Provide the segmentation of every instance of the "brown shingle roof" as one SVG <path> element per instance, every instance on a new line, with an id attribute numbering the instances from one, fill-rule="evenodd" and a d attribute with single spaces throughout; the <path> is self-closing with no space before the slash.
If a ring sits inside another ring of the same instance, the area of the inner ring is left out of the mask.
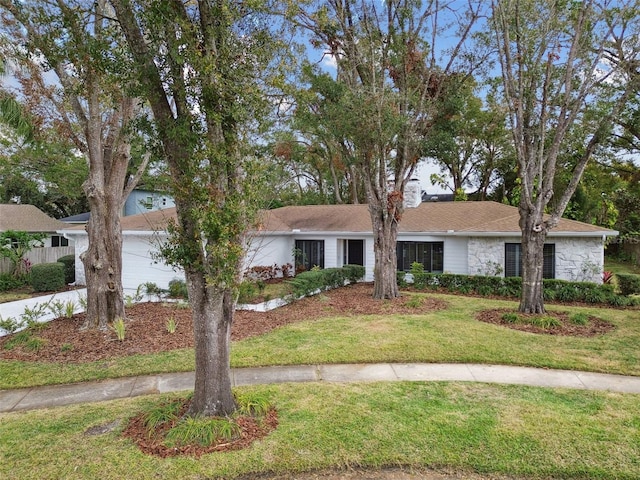
<path id="1" fill-rule="evenodd" d="M 416 208 L 406 209 L 398 230 L 404 233 L 431 233 L 460 232 L 484 234 L 491 233 L 520 233 L 518 208 L 495 202 L 425 202 Z M 370 232 L 372 227 L 367 205 L 320 205 L 318 206 L 297 206 L 285 207 L 269 211 L 264 221 L 264 231 L 289 231 L 297 229 L 303 232 Z M 602 234 L 604 231 L 613 235 L 614 231 L 605 228 L 571 220 L 561 219 L 557 227 L 551 231 L 557 233 L 567 233 L 572 232 Z"/>
<path id="2" fill-rule="evenodd" d="M 54 232 L 65 227 L 67 225 L 49 216 L 33 205 L 21 204 L 0 204 L 0 232 L 10 230 L 32 232 Z"/>
<path id="3" fill-rule="evenodd" d="M 494 202 L 425 202 L 416 208 L 406 209 L 400 224 L 400 233 L 432 233 L 491 234 L 495 233 L 520 234 L 518 208 Z M 367 205 L 331 205 L 289 206 L 263 212 L 257 230 L 264 232 L 284 232 L 291 233 L 294 229 L 303 232 L 371 232 L 372 226 Z M 122 218 L 122 231 L 156 231 L 165 229 L 168 218 L 175 218 L 175 208 L 171 208 Z M 571 220 L 561 219 L 559 224 L 551 233 L 611 234 L 616 232 L 605 228 Z"/>

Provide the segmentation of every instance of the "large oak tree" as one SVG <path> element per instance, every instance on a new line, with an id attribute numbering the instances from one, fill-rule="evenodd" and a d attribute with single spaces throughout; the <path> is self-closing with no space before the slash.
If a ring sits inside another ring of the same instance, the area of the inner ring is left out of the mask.
<path id="1" fill-rule="evenodd" d="M 14 41 L 3 43 L 5 56 L 14 60 L 19 66 L 14 73 L 33 118 L 57 130 L 60 137 L 69 141 L 85 158 L 89 168 L 83 187 L 91 212 L 87 227 L 89 246 L 82 256 L 87 286 L 87 303 L 86 328 L 106 328 L 108 323 L 125 316 L 121 277 L 122 263 L 122 241 L 120 217 L 125 201 L 145 169 L 146 159 L 139 160 L 135 174 L 129 174 L 132 163 L 130 123 L 136 115 L 138 103 L 128 92 L 122 81 L 126 66 L 118 48 L 118 40 L 106 1 L 87 2 L 73 0 L 52 2 L 16 2 L 1 0 L 4 33 Z"/>
<path id="2" fill-rule="evenodd" d="M 598 148 L 610 135 L 613 123 L 634 88 L 635 79 L 629 73 L 631 66 L 637 65 L 640 13 L 636 0 L 622 1 L 595 0 L 550 2 L 543 0 L 494 0 L 492 4 L 494 37 L 502 72 L 503 91 L 509 111 L 509 122 L 517 158 L 521 191 L 518 206 L 520 215 L 523 287 L 519 310 L 528 313 L 544 313 L 543 288 L 543 248 L 548 232 L 557 225 L 578 185 L 588 163 Z M 557 175 L 568 173 L 561 168 L 561 159 L 572 169 L 564 182 L 558 182 Z M 553 190 L 558 184 L 564 186 L 560 191 Z"/>
<path id="3" fill-rule="evenodd" d="M 256 150 L 249 141 L 261 127 L 270 106 L 265 97 L 265 77 L 274 61 L 281 60 L 273 48 L 272 24 L 265 15 L 263 2 L 208 0 L 185 2 L 178 0 L 146 1 L 114 0 L 113 5 L 135 63 L 134 69 L 140 89 L 150 105 L 162 155 L 168 163 L 179 220 L 170 227 L 173 240 L 162 249 L 166 259 L 184 268 L 193 316 L 196 364 L 195 389 L 189 415 L 230 415 L 236 408 L 231 389 L 229 355 L 231 326 L 235 304 L 234 290 L 240 280 L 247 229 L 253 225 L 255 201 L 259 200 L 251 159 Z"/>
<path id="4" fill-rule="evenodd" d="M 404 190 L 425 154 L 424 138 L 430 135 L 443 98 L 453 94 L 467 82 L 478 65 L 478 50 L 470 46 L 473 29 L 482 16 L 482 2 L 455 2 L 400 0 L 382 2 L 363 0 L 330 0 L 325 2 L 302 3 L 292 10 L 298 25 L 310 32 L 312 43 L 332 56 L 337 63 L 336 86 L 332 91 L 341 93 L 334 101 L 344 114 L 330 117 L 331 127 L 339 131 L 348 145 L 352 161 L 362 177 L 373 228 L 375 261 L 374 272 L 374 298 L 398 297 L 396 245 L 398 225 L 402 218 Z"/>

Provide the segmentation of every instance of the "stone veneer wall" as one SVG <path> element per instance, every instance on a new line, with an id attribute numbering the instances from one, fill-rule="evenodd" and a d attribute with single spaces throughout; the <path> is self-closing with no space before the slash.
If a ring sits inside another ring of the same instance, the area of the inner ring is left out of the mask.
<path id="1" fill-rule="evenodd" d="M 600 238 L 577 238 L 551 237 L 547 239 L 547 243 L 555 244 L 556 263 L 555 268 L 555 278 L 573 281 L 588 281 L 598 283 L 602 283 L 602 274 L 604 266 L 604 256 L 603 243 Z M 468 243 L 468 258 L 469 274 L 476 275 L 489 275 L 500 276 L 504 275 L 504 243 L 516 243 L 520 241 L 520 237 L 470 237 Z"/>
<path id="2" fill-rule="evenodd" d="M 585 281 L 597 283 L 602 283 L 602 276 L 604 268 L 604 250 L 603 241 L 599 238 L 554 238 L 548 239 L 548 243 L 556 243 L 556 278 L 567 280 L 580 281 Z"/>

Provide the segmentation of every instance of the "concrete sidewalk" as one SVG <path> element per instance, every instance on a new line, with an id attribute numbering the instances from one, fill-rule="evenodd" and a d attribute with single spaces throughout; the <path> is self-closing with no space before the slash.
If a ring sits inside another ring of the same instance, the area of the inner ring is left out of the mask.
<path id="1" fill-rule="evenodd" d="M 64 304 L 71 301 L 74 305 L 74 313 L 79 313 L 83 311 L 79 298 L 86 298 L 87 293 L 85 288 L 72 290 L 41 296 L 10 302 L 0 303 L 0 319 L 13 318 L 18 321 L 26 308 L 33 309 L 40 306 L 44 306 L 45 313 L 37 320 L 40 322 L 45 322 L 52 319 L 56 316 L 47 308 L 55 302 L 61 302 Z M 7 333 L 0 329 L 0 337 Z"/>
<path id="2" fill-rule="evenodd" d="M 514 384 L 542 387 L 608 391 L 623 393 L 640 394 L 640 377 L 524 367 L 470 364 L 344 364 L 340 365 L 311 365 L 232 369 L 232 384 L 235 386 L 292 382 L 329 382 L 336 383 L 390 381 L 448 381 Z M 0 390 L 0 413 L 54 407 L 82 403 L 88 403 L 153 394 L 179 391 L 192 390 L 194 383 L 194 372 L 186 372 L 133 377 L 67 385 L 61 385 L 12 390 Z"/>

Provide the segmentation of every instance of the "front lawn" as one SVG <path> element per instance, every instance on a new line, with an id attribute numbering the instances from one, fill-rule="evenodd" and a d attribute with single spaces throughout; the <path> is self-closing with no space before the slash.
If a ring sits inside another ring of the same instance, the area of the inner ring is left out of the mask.
<path id="1" fill-rule="evenodd" d="M 585 313 L 605 320 L 616 326 L 613 331 L 593 337 L 580 337 L 532 334 L 478 321 L 475 315 L 484 310 L 517 306 L 514 302 L 450 295 L 422 294 L 407 294 L 419 299 L 436 299 L 446 303 L 446 309 L 422 312 L 417 301 L 415 312 L 393 313 L 393 308 L 387 313 L 379 315 L 332 313 L 332 291 L 271 312 L 275 316 L 293 315 L 296 321 L 264 334 L 232 343 L 232 367 L 335 363 L 421 362 L 479 363 L 517 365 L 635 375 L 640 375 L 638 348 L 640 344 L 639 310 L 548 305 L 548 309 Z M 122 357 L 79 364 L 64 362 L 53 363 L 0 360 L 0 388 L 14 388 L 175 371 L 188 371 L 194 368 L 193 349 L 186 348 L 158 353 Z M 158 318 L 157 328 L 161 331 L 165 328 L 165 318 Z M 342 292 L 354 292 L 351 286 Z M 174 311 L 168 307 L 167 318 Z M 358 297 L 350 297 L 354 303 Z"/>
<path id="2" fill-rule="evenodd" d="M 268 436 L 239 451 L 162 458 L 142 453 L 131 440 L 121 435 L 131 417 L 173 395 L 153 396 L 43 410 L 0 414 L 0 478 L 79 479 L 133 479 L 268 478 L 272 473 L 301 479 L 318 478 L 311 470 L 398 467 L 426 476 L 434 472 L 453 472 L 458 478 L 527 480 L 534 479 L 640 479 L 640 399 L 638 395 L 454 382 L 391 382 L 350 384 L 282 384 L 238 388 L 239 392 L 253 391 L 266 397 L 278 412 L 278 426 Z M 236 367 L 288 364 L 400 362 L 463 362 L 518 365 L 640 375 L 638 310 L 551 305 L 547 308 L 596 317 L 613 325 L 613 331 L 590 337 L 530 333 L 475 319 L 480 311 L 517 307 L 515 302 L 443 294 L 407 293 L 402 301 L 373 301 L 359 285 L 324 293 L 272 312 L 267 333 L 246 337 L 232 343 L 232 365 Z M 111 358 L 85 363 L 55 363 L 0 360 L 0 389 L 194 369 L 193 349 L 181 349 Z M 177 310 L 168 305 L 166 317 L 157 314 L 157 328 L 164 329 L 166 319 Z M 243 328 L 253 327 L 245 318 Z M 281 327 L 272 328 L 286 318 Z"/>
<path id="3" fill-rule="evenodd" d="M 270 473 L 288 474 L 285 478 L 318 478 L 313 474 L 306 476 L 295 473 L 327 468 L 349 470 L 356 467 L 376 469 L 386 466 L 400 466 L 426 475 L 431 467 L 441 472 L 456 472 L 462 479 L 475 472 L 474 479 L 640 479 L 640 401 L 637 395 L 631 395 L 511 386 L 438 382 L 422 383 L 397 382 L 343 385 L 317 384 L 290 384 L 250 387 L 267 396 L 278 410 L 279 425 L 268 437 L 241 451 L 208 454 L 199 458 L 187 457 L 160 458 L 142 453 L 131 442 L 120 435 L 129 417 L 161 400 L 156 396 L 36 411 L 0 415 L 0 478 L 9 479 L 142 479 L 267 478 Z"/>

